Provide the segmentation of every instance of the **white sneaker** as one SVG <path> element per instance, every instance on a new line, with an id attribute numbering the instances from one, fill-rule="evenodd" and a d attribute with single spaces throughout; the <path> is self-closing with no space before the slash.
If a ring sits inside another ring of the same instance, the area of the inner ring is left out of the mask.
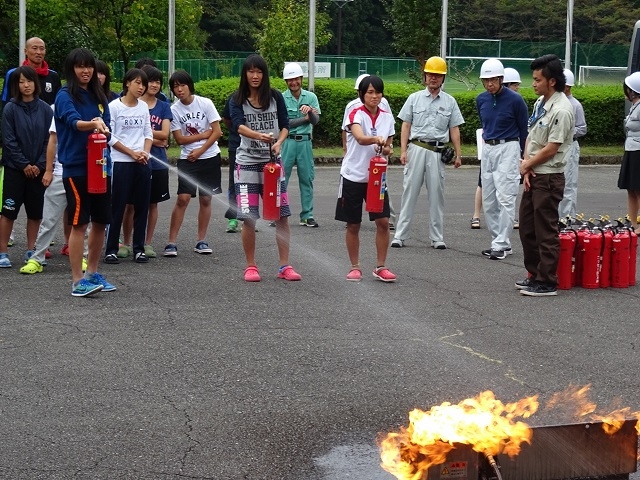
<path id="1" fill-rule="evenodd" d="M 400 239 L 394 238 L 390 246 L 394 248 L 401 248 L 405 246 L 405 245 L 404 241 Z"/>

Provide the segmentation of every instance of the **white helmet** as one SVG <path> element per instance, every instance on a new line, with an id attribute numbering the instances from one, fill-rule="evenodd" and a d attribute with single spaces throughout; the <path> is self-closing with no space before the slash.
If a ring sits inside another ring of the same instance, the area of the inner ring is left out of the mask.
<path id="1" fill-rule="evenodd" d="M 499 77 L 504 77 L 505 71 L 503 65 L 498 59 L 492 58 L 494 59 L 489 59 L 484 62 L 483 63 L 480 70 L 480 79 L 488 78 Z"/>
<path id="2" fill-rule="evenodd" d="M 358 76 L 355 82 L 355 84 L 354 89 L 357 90 L 359 89 L 359 86 L 362 80 L 367 77 L 371 75 L 367 73 L 364 74 L 360 74 L 362 75 Z"/>
<path id="3" fill-rule="evenodd" d="M 568 69 L 564 69 L 563 71 L 566 81 L 566 85 L 569 86 L 574 86 L 575 84 L 575 78 L 573 73 Z"/>
<path id="4" fill-rule="evenodd" d="M 508 67 L 504 69 L 504 75 L 503 82 L 506 83 L 521 83 L 521 79 L 519 73 L 516 69 Z"/>
<path id="5" fill-rule="evenodd" d="M 639 94 L 640 94 L 640 72 L 635 72 L 630 75 L 626 77 L 624 81 L 625 85 L 635 92 Z"/>
<path id="6" fill-rule="evenodd" d="M 292 62 L 285 65 L 283 73 L 283 77 L 285 80 L 290 79 L 301 77 L 303 76 L 303 72 L 301 67 L 298 63 Z"/>

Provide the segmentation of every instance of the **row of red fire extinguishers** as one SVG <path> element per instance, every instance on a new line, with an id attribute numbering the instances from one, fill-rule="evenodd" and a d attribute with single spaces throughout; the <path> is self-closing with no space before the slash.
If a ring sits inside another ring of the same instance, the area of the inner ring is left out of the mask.
<path id="1" fill-rule="evenodd" d="M 578 215 L 576 219 L 568 218 L 560 220 L 560 253 L 557 271 L 559 289 L 567 290 L 577 286 L 590 289 L 601 288 L 626 288 L 636 284 L 636 266 L 638 238 L 628 217 L 612 221 L 606 215 L 597 220 L 591 219 L 584 221 L 582 215 Z"/>
<path id="2" fill-rule="evenodd" d="M 97 131 L 89 135 L 87 147 L 88 175 L 88 192 L 98 194 L 107 192 L 107 137 Z M 281 196 L 281 182 L 284 176 L 282 166 L 275 154 L 271 150 L 271 159 L 263 169 L 263 218 L 269 221 L 278 220 L 280 216 Z M 369 181 L 367 190 L 366 205 L 367 211 L 379 213 L 383 211 L 386 188 L 386 182 L 387 160 L 383 157 L 379 153 L 371 158 L 369 168 Z"/>

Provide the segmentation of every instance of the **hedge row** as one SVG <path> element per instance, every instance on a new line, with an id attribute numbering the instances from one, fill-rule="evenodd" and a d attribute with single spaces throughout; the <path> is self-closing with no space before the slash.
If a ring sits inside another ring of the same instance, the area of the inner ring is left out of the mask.
<path id="1" fill-rule="evenodd" d="M 623 130 L 624 108 L 624 96 L 620 86 L 593 86 L 589 87 L 574 87 L 573 94 L 583 104 L 589 132 L 582 143 L 586 145 L 602 145 L 623 144 L 625 135 Z M 318 97 L 322 112 L 321 120 L 314 132 L 314 140 L 318 145 L 333 146 L 341 144 L 341 125 L 345 105 L 356 96 L 352 80 L 316 80 L 315 92 Z M 475 143 L 475 130 L 480 127 L 479 120 L 475 106 L 475 99 L 479 91 L 454 93 L 466 123 L 461 128 L 463 143 Z M 196 83 L 196 93 L 211 98 L 221 113 L 226 98 L 238 87 L 238 79 L 229 78 L 220 80 L 209 80 Z M 398 114 L 408 95 L 423 88 L 417 84 L 389 83 L 385 85 L 385 96 L 389 102 L 394 114 Z M 531 111 L 536 98 L 532 88 L 521 88 L 521 92 Z M 283 79 L 271 79 L 272 86 L 282 91 L 287 88 Z M 400 122 L 396 119 L 396 132 L 400 133 Z"/>

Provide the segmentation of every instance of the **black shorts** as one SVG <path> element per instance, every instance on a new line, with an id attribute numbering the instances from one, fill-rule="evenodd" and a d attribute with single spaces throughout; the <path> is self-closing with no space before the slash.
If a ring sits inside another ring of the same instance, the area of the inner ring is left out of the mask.
<path id="1" fill-rule="evenodd" d="M 169 169 L 154 169 L 152 172 L 150 199 L 150 203 L 153 204 L 159 203 L 170 199 L 169 186 Z"/>
<path id="2" fill-rule="evenodd" d="M 27 178 L 23 171 L 5 166 L 4 169 L 2 208 L 1 214 L 8 219 L 15 220 L 17 217 L 21 207 L 24 203 L 26 213 L 28 219 L 37 220 L 41 220 L 43 211 L 45 188 L 42 182 L 44 171 L 41 171 L 37 178 Z"/>
<path id="3" fill-rule="evenodd" d="M 189 194 L 194 198 L 199 191 L 199 196 L 209 196 L 222 193 L 221 186 L 221 158 L 219 154 L 211 158 L 201 158 L 194 162 L 191 162 L 185 159 L 179 159 L 177 164 L 179 177 L 177 194 Z"/>
<path id="4" fill-rule="evenodd" d="M 367 183 L 363 183 L 353 182 L 341 176 L 341 194 L 337 202 L 335 220 L 351 223 L 361 223 L 362 219 L 363 203 L 366 199 L 367 191 Z M 373 221 L 380 218 L 390 218 L 390 208 L 388 192 L 385 192 L 384 205 L 382 213 L 375 213 L 369 212 L 369 220 Z"/>
<path id="5" fill-rule="evenodd" d="M 103 194 L 92 194 L 88 193 L 86 176 L 77 177 L 63 178 L 67 201 L 68 224 L 76 226 L 83 225 L 93 222 L 106 225 L 111 223 L 112 219 L 111 194 L 111 177 L 107 177 L 107 192 Z"/>

